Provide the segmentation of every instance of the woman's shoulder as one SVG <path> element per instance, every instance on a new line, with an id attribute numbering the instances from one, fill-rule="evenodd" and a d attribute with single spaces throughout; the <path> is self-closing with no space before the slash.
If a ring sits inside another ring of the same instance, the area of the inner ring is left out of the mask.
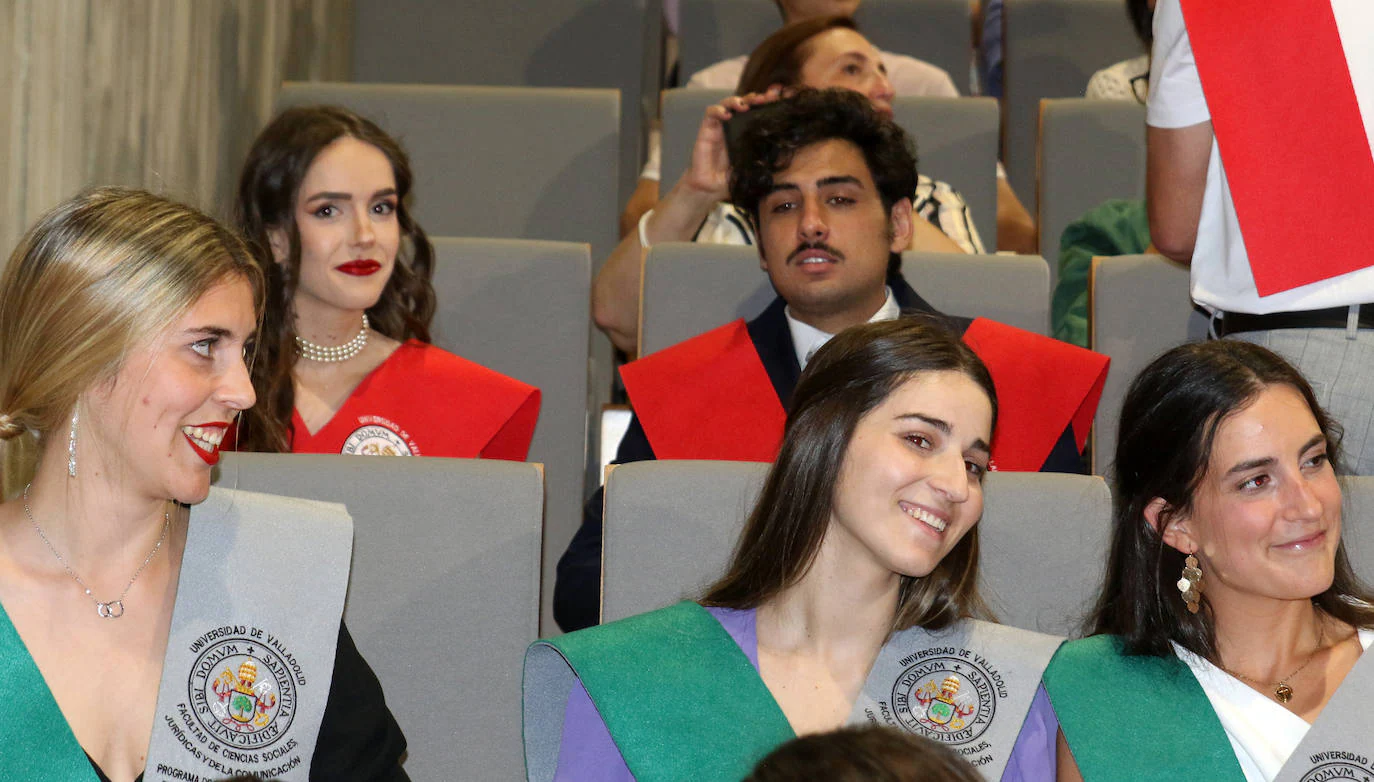
<path id="1" fill-rule="evenodd" d="M 418 380 L 426 385 L 432 382 L 442 384 L 447 388 L 456 381 L 466 387 L 486 393 L 501 391 L 525 393 L 535 390 L 533 386 L 433 345 L 410 339 L 403 343 L 386 362 L 388 372 L 404 377 L 409 384 Z"/>

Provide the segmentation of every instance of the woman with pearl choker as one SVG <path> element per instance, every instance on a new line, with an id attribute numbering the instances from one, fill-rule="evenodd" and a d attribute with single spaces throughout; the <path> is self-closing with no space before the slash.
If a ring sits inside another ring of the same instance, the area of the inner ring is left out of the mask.
<path id="1" fill-rule="evenodd" d="M 423 230 L 410 216 L 407 202 L 413 179 L 407 155 L 394 140 L 372 122 L 340 106 L 287 108 L 264 129 L 251 148 L 240 178 L 235 217 L 267 279 L 267 306 L 259 336 L 259 357 L 251 372 L 261 403 L 244 417 L 237 436 L 240 450 L 524 459 L 538 418 L 539 390 L 430 345 L 429 327 L 436 304 L 432 285 L 433 249 Z"/>

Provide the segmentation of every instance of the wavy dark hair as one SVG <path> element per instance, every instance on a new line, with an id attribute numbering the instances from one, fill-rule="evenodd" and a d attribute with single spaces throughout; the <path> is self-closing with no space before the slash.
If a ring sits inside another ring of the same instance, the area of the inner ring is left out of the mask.
<path id="1" fill-rule="evenodd" d="M 967 375 L 988 395 L 996 428 L 997 402 L 992 379 L 981 359 L 948 328 L 942 318 L 910 317 L 848 328 L 822 347 L 808 364 L 795 389 L 780 451 L 745 525 L 725 575 L 706 591 L 701 604 L 740 609 L 756 608 L 801 580 L 817 557 L 829 523 L 841 466 L 859 420 L 879 405 L 903 382 L 923 372 L 952 371 Z M 903 577 L 892 630 L 896 632 L 916 625 L 937 630 L 965 617 L 992 617 L 978 590 L 979 532 L 975 524 L 926 577 Z"/>
<path id="2" fill-rule="evenodd" d="M 893 205 L 902 199 L 914 197 L 918 179 L 915 145 L 910 137 L 898 124 L 879 115 L 865 95 L 843 88 L 831 88 L 823 90 L 804 89 L 761 112 L 741 131 L 731 150 L 732 165 L 729 182 L 730 200 L 759 228 L 759 204 L 773 189 L 775 176 L 787 168 L 800 150 L 822 142 L 838 139 L 852 143 L 861 151 L 885 210 L 890 214 Z M 901 253 L 892 252 L 889 257 L 888 276 L 898 273 L 901 266 Z"/>
<path id="3" fill-rule="evenodd" d="M 1128 17 L 1138 37 L 1148 52 L 1153 43 L 1152 23 L 1153 17 L 1153 11 L 1149 5 L 1149 0 L 1126 0 L 1126 9 Z"/>
<path id="4" fill-rule="evenodd" d="M 801 736 L 782 744 L 763 759 L 743 782 L 793 782 L 797 780 L 816 779 L 832 782 L 925 782 L 938 779 L 944 782 L 980 782 L 984 778 L 955 749 L 928 738 L 885 726 L 866 725 L 861 727 L 844 727 L 831 732 Z"/>
<path id="5" fill-rule="evenodd" d="M 1338 475 L 1343 474 L 1340 455 L 1341 428 L 1319 405 L 1309 383 L 1289 364 L 1269 349 L 1239 340 L 1220 340 L 1181 345 L 1159 356 L 1133 380 L 1123 405 L 1114 468 L 1114 526 L 1103 588 L 1084 629 L 1089 633 L 1121 635 L 1126 654 L 1169 656 L 1170 640 L 1213 662 L 1218 661 L 1213 614 L 1204 590 L 1198 614 L 1188 613 L 1175 588 L 1186 555 L 1166 545 L 1160 533 L 1145 517 L 1145 509 L 1157 497 L 1168 505 L 1159 518 L 1161 529 L 1168 519 L 1190 511 L 1197 490 L 1206 476 L 1217 432 L 1227 417 L 1248 407 L 1266 387 L 1288 385 L 1302 396 L 1326 440 L 1328 456 Z M 1374 626 L 1374 595 L 1355 575 L 1342 542 L 1336 550 L 1334 583 L 1312 601 L 1320 611 L 1358 627 Z"/>
<path id="6" fill-rule="evenodd" d="M 848 16 L 830 16 L 809 19 L 786 25 L 769 36 L 752 51 L 744 67 L 735 94 L 744 95 L 753 92 L 763 92 L 775 84 L 785 87 L 800 86 L 802 69 L 810 54 L 809 40 L 822 33 L 836 28 L 858 31 L 856 23 Z"/>
<path id="7" fill-rule="evenodd" d="M 412 338 L 429 343 L 429 327 L 436 308 L 432 281 L 434 253 L 431 243 L 409 211 L 413 177 L 408 157 L 399 144 L 373 122 L 339 106 L 305 106 L 286 109 L 270 122 L 253 143 L 240 176 L 233 218 L 248 243 L 266 280 L 266 306 L 258 340 L 258 355 L 252 373 L 259 403 L 244 416 L 238 435 L 238 450 L 281 452 L 290 451 L 292 413 L 294 408 L 293 370 L 296 362 L 294 297 L 299 279 L 301 245 L 294 210 L 299 188 L 311 164 L 323 149 L 342 137 L 351 137 L 375 147 L 387 157 L 396 181 L 398 201 L 396 216 L 403 240 L 390 278 L 376 304 L 366 310 L 372 329 L 399 342 Z M 275 262 L 268 231 L 284 228 L 289 239 L 289 253 L 283 264 Z"/>

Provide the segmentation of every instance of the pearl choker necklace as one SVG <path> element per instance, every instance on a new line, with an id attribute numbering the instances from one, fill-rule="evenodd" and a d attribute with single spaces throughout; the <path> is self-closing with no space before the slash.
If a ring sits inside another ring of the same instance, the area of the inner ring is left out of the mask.
<path id="1" fill-rule="evenodd" d="M 335 346 L 325 346 L 308 341 L 298 335 L 294 337 L 297 353 L 300 357 L 313 361 L 329 363 L 347 361 L 357 356 L 366 345 L 369 326 L 368 318 L 364 312 L 362 319 L 362 327 L 356 336 L 344 344 Z"/>

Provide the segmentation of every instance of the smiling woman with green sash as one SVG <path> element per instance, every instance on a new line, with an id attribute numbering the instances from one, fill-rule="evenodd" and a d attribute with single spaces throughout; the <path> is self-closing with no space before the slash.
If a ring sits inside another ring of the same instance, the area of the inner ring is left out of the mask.
<path id="1" fill-rule="evenodd" d="M 351 550 L 351 519 L 341 506 L 209 488 L 222 439 L 237 415 L 256 401 L 245 361 L 261 303 L 260 276 L 241 240 L 206 215 L 147 192 L 104 187 L 78 196 L 48 212 L 23 238 L 0 279 L 0 439 L 19 449 L 37 446 L 37 468 L 25 487 L 0 506 L 0 675 L 6 702 L 0 717 L 0 779 L 43 782 L 217 779 L 244 774 L 277 779 L 404 780 L 399 761 L 406 744 L 384 703 L 380 686 L 340 622 Z"/>
<path id="2" fill-rule="evenodd" d="M 1374 639 L 1374 595 L 1354 576 L 1342 543 L 1342 492 L 1338 477 L 1340 429 L 1324 412 L 1306 380 L 1273 352 L 1247 342 L 1223 340 L 1177 347 L 1157 359 L 1134 380 L 1123 407 L 1116 457 L 1114 532 L 1104 586 L 1089 624 L 1093 637 L 1064 645 L 1044 675 L 1045 686 L 1060 726 L 1058 780 L 1213 780 L 1221 782 L 1299 782 L 1374 778 L 1374 655 L 1362 654 Z"/>
<path id="3" fill-rule="evenodd" d="M 994 625 L 977 590 L 978 535 L 997 399 L 986 367 L 955 335 L 933 320 L 905 319 L 847 329 L 814 354 L 797 384 L 782 446 L 725 574 L 698 600 L 534 644 L 526 655 L 524 732 L 530 780 L 695 780 L 736 782 L 776 746 L 796 736 L 829 731 L 846 724 L 884 724 L 934 739 L 957 750 L 989 779 L 1037 777 L 1018 768 L 1016 739 L 1043 670 L 1061 639 Z M 1027 731 L 1022 742 L 1052 753 L 1054 735 Z"/>

